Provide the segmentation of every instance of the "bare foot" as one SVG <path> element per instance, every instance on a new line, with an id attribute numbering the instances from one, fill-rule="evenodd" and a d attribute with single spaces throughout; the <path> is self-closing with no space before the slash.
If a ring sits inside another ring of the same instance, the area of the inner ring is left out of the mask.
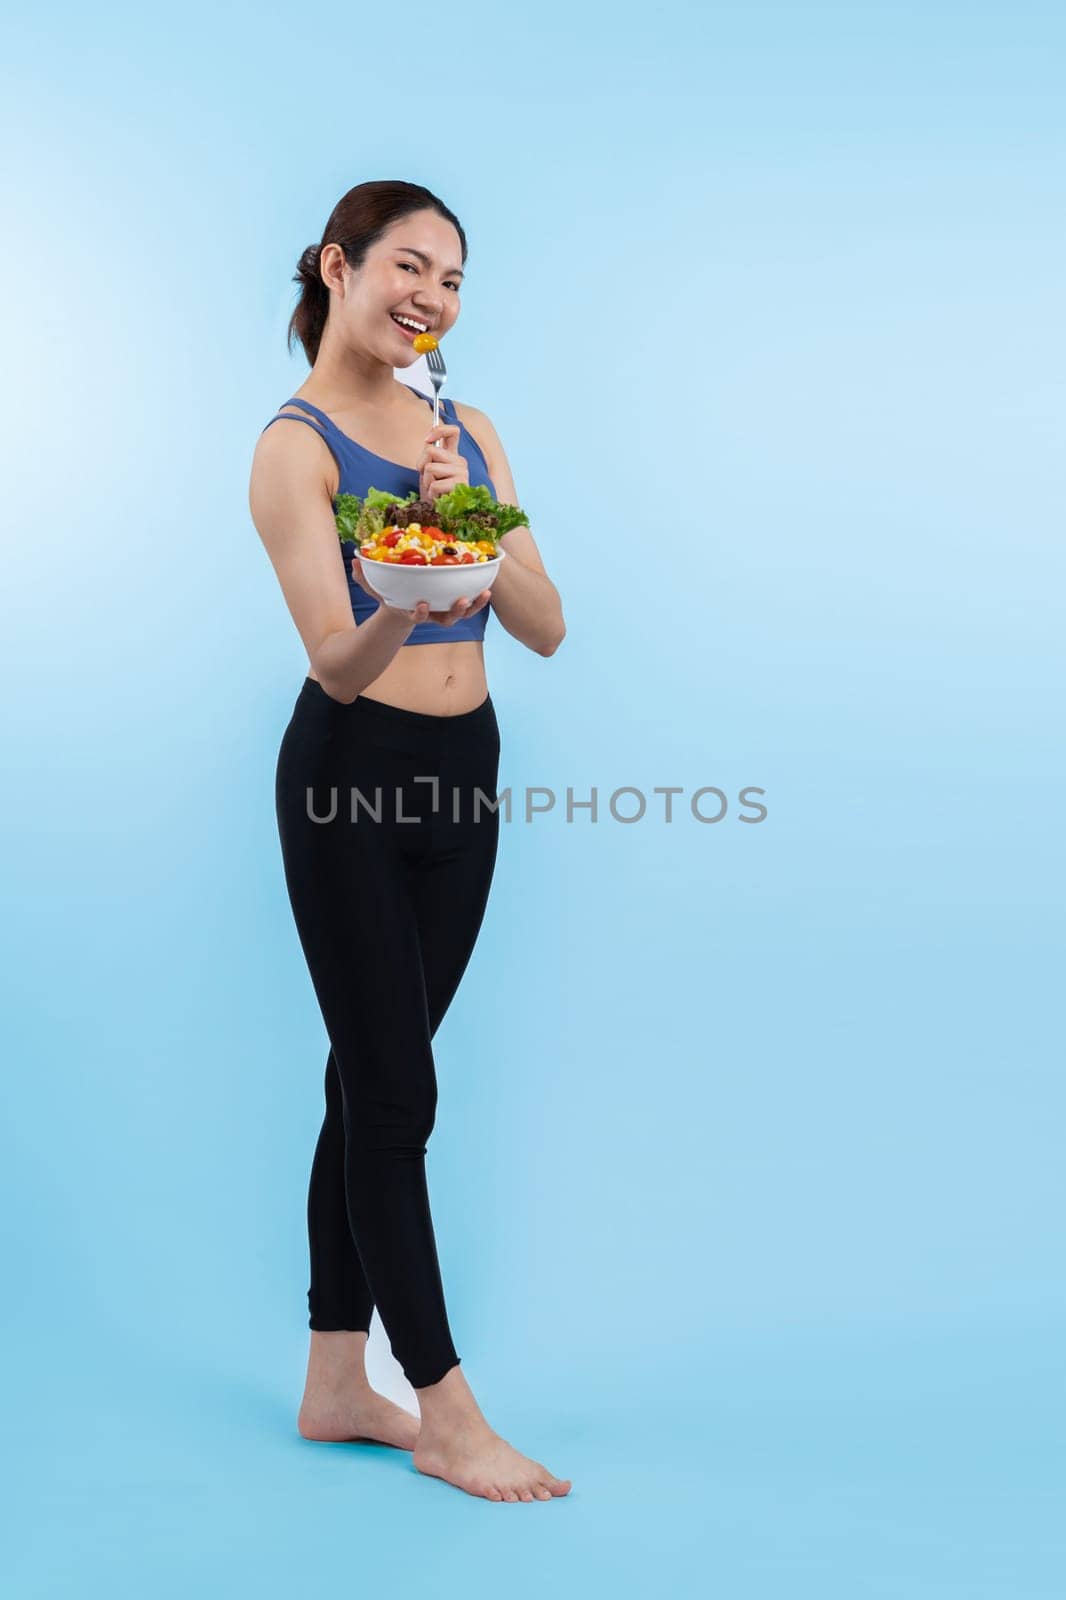
<path id="1" fill-rule="evenodd" d="M 569 1493 L 572 1480 L 557 1478 L 542 1464 L 518 1452 L 483 1420 L 475 1416 L 450 1423 L 444 1430 L 433 1432 L 423 1417 L 421 1433 L 413 1452 L 413 1463 L 418 1470 L 428 1475 L 436 1476 L 471 1494 L 498 1501 L 519 1501 L 546 1500 Z"/>
<path id="2" fill-rule="evenodd" d="M 305 1395 L 298 1417 L 298 1431 L 304 1439 L 328 1442 L 368 1441 L 385 1443 L 401 1449 L 412 1450 L 419 1437 L 420 1427 L 419 1419 L 365 1384 L 350 1384 L 332 1389 L 317 1384 Z"/>

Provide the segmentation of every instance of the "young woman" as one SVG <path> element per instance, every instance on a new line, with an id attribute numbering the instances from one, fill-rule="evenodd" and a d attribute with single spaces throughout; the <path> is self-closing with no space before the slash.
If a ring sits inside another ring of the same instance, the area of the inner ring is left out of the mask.
<path id="1" fill-rule="evenodd" d="M 501 441 L 484 412 L 442 399 L 443 422 L 432 428 L 432 403 L 393 374 L 417 359 L 404 317 L 444 338 L 457 320 L 467 239 L 455 215 L 426 188 L 401 182 L 367 182 L 347 192 L 297 270 L 303 290 L 288 331 L 302 343 L 312 370 L 302 386 L 261 431 L 249 485 L 251 512 L 310 660 L 280 747 L 275 798 L 284 867 L 293 914 L 331 1046 L 326 1069 L 326 1114 L 315 1152 L 308 1201 L 311 1349 L 298 1430 L 311 1439 L 372 1438 L 411 1450 L 418 1469 L 493 1501 L 544 1500 L 568 1493 L 571 1484 L 519 1452 L 489 1426 L 463 1374 L 449 1328 L 426 1187 L 425 1154 L 438 1100 L 431 1042 L 472 954 L 486 905 L 497 851 L 499 731 L 485 675 L 482 643 L 490 606 L 505 629 L 539 655 L 551 656 L 565 635 L 561 604 L 528 527 L 515 527 L 500 541 L 507 554 L 491 590 L 444 610 L 392 608 L 343 561 L 334 516 L 334 496 L 376 489 L 433 500 L 462 483 L 485 484 L 498 502 L 520 504 Z M 364 1353 L 374 1305 L 419 1402 L 420 1419 L 374 1391 L 366 1379 Z"/>

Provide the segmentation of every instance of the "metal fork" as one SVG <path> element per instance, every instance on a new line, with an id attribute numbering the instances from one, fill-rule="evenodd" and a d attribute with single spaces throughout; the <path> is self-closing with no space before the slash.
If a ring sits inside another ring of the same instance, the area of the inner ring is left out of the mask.
<path id="1" fill-rule="evenodd" d="M 433 410 L 434 414 L 433 427 L 439 426 L 440 407 L 440 392 L 447 377 L 446 367 L 438 345 L 426 353 L 426 360 L 430 378 L 434 391 Z"/>

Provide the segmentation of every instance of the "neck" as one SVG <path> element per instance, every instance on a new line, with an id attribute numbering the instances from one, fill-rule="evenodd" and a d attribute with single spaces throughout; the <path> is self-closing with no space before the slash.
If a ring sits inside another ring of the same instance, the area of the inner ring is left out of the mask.
<path id="1" fill-rule="evenodd" d="M 396 403 L 403 392 L 392 367 L 369 350 L 356 348 L 328 338 L 328 329 L 322 340 L 314 366 L 305 386 L 310 385 L 326 411 L 367 407 L 378 411 Z"/>

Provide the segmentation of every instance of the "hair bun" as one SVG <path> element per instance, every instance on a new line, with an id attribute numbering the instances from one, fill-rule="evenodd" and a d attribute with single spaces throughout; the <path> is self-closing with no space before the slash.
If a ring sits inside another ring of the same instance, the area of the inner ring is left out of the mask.
<path id="1" fill-rule="evenodd" d="M 298 270 L 301 276 L 312 281 L 320 281 L 320 264 L 321 245 L 310 245 L 303 251 L 298 264 Z"/>

